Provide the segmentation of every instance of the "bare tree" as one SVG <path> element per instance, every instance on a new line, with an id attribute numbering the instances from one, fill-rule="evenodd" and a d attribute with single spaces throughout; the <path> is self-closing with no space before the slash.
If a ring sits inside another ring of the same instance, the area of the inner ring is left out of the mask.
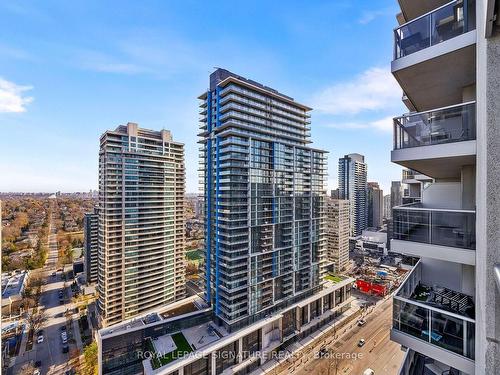
<path id="1" fill-rule="evenodd" d="M 337 375 L 338 371 L 339 363 L 340 362 L 338 356 L 337 356 L 335 351 L 330 351 L 329 354 L 329 359 L 330 361 L 328 365 L 328 375 L 330 375 L 330 371 L 332 367 L 335 369 L 335 373 L 333 374 Z"/>
<path id="2" fill-rule="evenodd" d="M 33 375 L 35 368 L 34 364 L 31 362 L 24 364 L 20 369 L 18 374 L 21 375 Z"/>
<path id="3" fill-rule="evenodd" d="M 30 328 L 35 332 L 42 328 L 45 323 L 46 323 L 48 319 L 48 315 L 44 312 L 37 312 L 34 308 L 32 311 L 27 314 L 26 320 Z"/>

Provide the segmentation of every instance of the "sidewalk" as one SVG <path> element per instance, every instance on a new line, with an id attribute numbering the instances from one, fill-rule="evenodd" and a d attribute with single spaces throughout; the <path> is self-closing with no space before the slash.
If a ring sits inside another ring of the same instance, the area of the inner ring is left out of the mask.
<path id="1" fill-rule="evenodd" d="M 304 358 L 317 346 L 328 344 L 341 338 L 348 330 L 347 324 L 359 316 L 361 311 L 358 306 L 353 306 L 340 316 L 300 341 L 293 343 L 286 349 L 290 356 L 279 359 L 274 359 L 269 361 L 251 373 L 251 375 L 259 375 L 268 373 L 272 370 L 274 375 L 283 373 L 288 375 L 290 372 L 289 368 L 293 366 L 292 372 L 298 369 L 309 362 L 310 358 Z M 335 330 L 335 338 L 330 334 Z"/>

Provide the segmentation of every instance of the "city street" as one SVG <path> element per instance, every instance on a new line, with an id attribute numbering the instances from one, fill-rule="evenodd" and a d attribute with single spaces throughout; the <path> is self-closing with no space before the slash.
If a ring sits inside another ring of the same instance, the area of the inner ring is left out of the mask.
<path id="1" fill-rule="evenodd" d="M 317 358 L 309 362 L 297 372 L 301 375 L 313 374 L 348 375 L 346 374 L 358 375 L 368 368 L 374 370 L 376 374 L 385 374 L 389 375 L 396 374 L 402 362 L 404 354 L 399 344 L 390 341 L 389 337 L 392 315 L 392 298 L 387 298 L 365 317 L 366 324 L 360 328 L 354 321 L 351 328 L 336 341 L 326 348 L 330 353 L 323 358 Z M 358 347 L 358 342 L 362 339 L 366 340 L 363 347 Z"/>
<path id="2" fill-rule="evenodd" d="M 53 225 L 52 218 L 49 225 L 49 235 L 48 237 L 49 249 L 48 259 L 44 268 L 43 276 L 46 281 L 46 285 L 44 285 L 42 295 L 40 302 L 40 309 L 46 313 L 48 317 L 48 321 L 44 324 L 43 331 L 44 340 L 41 344 L 36 342 L 36 334 L 32 350 L 25 352 L 23 347 L 21 350 L 21 355 L 16 358 L 16 363 L 13 367 L 9 368 L 9 374 L 17 374 L 23 365 L 31 361 L 41 361 L 40 373 L 43 375 L 48 374 L 63 374 L 65 370 L 71 368 L 67 365 L 70 353 L 62 353 L 63 346 L 61 336 L 62 328 L 66 323 L 65 311 L 71 306 L 71 289 L 67 281 L 68 287 L 64 288 L 65 283 L 61 278 L 61 272 L 57 272 L 57 276 L 51 276 L 56 270 L 58 254 L 56 228 Z M 59 290 L 64 289 L 64 305 L 59 304 Z M 69 344 L 70 351 L 76 345 Z M 69 330 L 67 336 L 71 338 Z"/>

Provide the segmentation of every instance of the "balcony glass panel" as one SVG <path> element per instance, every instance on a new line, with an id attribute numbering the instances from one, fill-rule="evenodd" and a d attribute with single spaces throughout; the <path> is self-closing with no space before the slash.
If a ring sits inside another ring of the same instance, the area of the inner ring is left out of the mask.
<path id="1" fill-rule="evenodd" d="M 425 208 L 420 202 L 408 205 L 393 208 L 394 232 L 394 239 L 408 241 L 424 243 L 475 250 L 475 212 L 466 210 L 446 210 Z"/>
<path id="2" fill-rule="evenodd" d="M 476 139 L 476 128 L 475 117 L 476 105 L 472 102 L 430 111 L 412 114 L 408 114 L 394 119 L 394 149 L 399 149 L 424 146 L 447 143 L 472 140 Z"/>
<path id="3" fill-rule="evenodd" d="M 469 31 L 475 29 L 475 0 L 455 0 L 441 7 L 414 20 L 402 25 L 394 30 L 395 46 L 395 59 L 403 57 L 453 38 Z"/>
<path id="4" fill-rule="evenodd" d="M 429 287 L 421 282 L 422 264 L 418 263 L 395 295 L 393 302 L 393 329 L 397 330 L 470 359 L 474 359 L 474 347 L 475 343 L 474 336 L 475 325 L 474 316 L 474 304 L 471 296 L 435 285 Z"/>

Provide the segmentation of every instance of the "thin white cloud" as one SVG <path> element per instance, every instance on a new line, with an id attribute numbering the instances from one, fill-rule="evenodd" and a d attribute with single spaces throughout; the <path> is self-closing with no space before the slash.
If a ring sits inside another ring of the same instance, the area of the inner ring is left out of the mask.
<path id="1" fill-rule="evenodd" d="M 352 130 L 363 129 L 373 129 L 385 132 L 392 132 L 393 126 L 393 117 L 389 116 L 377 120 L 365 122 L 336 122 L 330 123 L 325 126 L 338 129 Z"/>
<path id="2" fill-rule="evenodd" d="M 134 63 L 120 61 L 116 58 L 107 55 L 103 53 L 92 51 L 78 51 L 77 56 L 78 63 L 83 69 L 105 73 L 128 74 L 136 74 L 145 72 L 145 68 Z"/>
<path id="3" fill-rule="evenodd" d="M 396 81 L 392 76 L 389 68 L 373 67 L 360 74 L 349 81 L 337 83 L 325 89 L 312 98 L 313 107 L 322 113 L 336 115 L 356 114 L 366 111 L 386 110 L 388 108 L 393 108 L 401 99 L 401 90 Z"/>
<path id="4" fill-rule="evenodd" d="M 3 58 L 8 58 L 17 60 L 32 61 L 34 60 L 33 56 L 26 51 L 6 44 L 0 43 L 0 56 L 5 57 Z"/>
<path id="5" fill-rule="evenodd" d="M 391 15 L 395 15 L 397 12 L 395 9 L 391 8 L 387 8 L 383 9 L 368 11 L 363 12 L 360 18 L 359 17 L 358 23 L 363 24 L 367 24 L 379 17 L 387 16 Z"/>
<path id="6" fill-rule="evenodd" d="M 0 113 L 21 113 L 26 111 L 26 105 L 32 102 L 34 98 L 29 96 L 25 96 L 24 93 L 33 89 L 33 86 L 24 86 L 18 85 L 5 79 L 0 76 Z"/>

